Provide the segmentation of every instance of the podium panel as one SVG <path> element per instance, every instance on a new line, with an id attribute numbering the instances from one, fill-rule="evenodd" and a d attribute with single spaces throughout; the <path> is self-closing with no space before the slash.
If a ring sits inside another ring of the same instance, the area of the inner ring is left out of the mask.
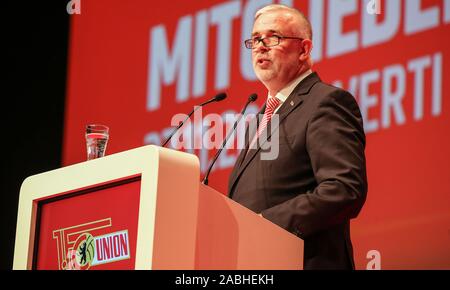
<path id="1" fill-rule="evenodd" d="M 231 270 L 237 269 L 246 270 L 303 270 L 303 241 L 299 238 L 237 203 L 208 186 L 200 185 L 198 226 L 197 233 L 196 269 L 206 269 L 216 270 L 220 269 Z"/>
<path id="2" fill-rule="evenodd" d="M 135 258 L 141 177 L 137 176 L 68 194 L 65 198 L 46 199 L 38 203 L 38 217 L 39 227 L 36 232 L 36 245 L 33 269 L 88 269 L 92 267 L 99 269 L 133 269 L 135 264 Z M 57 266 L 54 261 L 58 261 Z"/>

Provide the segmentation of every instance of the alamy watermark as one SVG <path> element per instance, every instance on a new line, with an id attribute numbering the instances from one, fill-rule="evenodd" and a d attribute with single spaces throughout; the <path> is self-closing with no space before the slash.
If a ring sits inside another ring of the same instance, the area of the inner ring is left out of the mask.
<path id="1" fill-rule="evenodd" d="M 66 8 L 67 13 L 71 15 L 74 14 L 81 14 L 81 0 L 70 0 L 67 5 Z"/>
<path id="2" fill-rule="evenodd" d="M 261 160 L 275 160 L 279 154 L 279 114 L 274 114 L 266 127 L 260 130 L 260 134 L 256 140 L 254 140 L 257 130 L 262 118 L 261 114 L 247 114 L 243 116 L 239 114 L 230 113 L 222 115 L 216 114 L 208 114 L 203 116 L 201 107 L 194 114 L 192 120 L 187 118 L 187 114 L 177 114 L 172 117 L 170 126 L 177 127 L 183 120 L 187 119 L 182 128 L 175 133 L 170 141 L 171 147 L 178 150 L 206 149 L 208 150 L 221 148 L 224 140 L 229 133 L 232 132 L 234 123 L 238 120 L 241 120 L 238 124 L 234 133 L 228 141 L 224 148 L 229 149 L 245 149 L 250 144 L 250 149 L 259 149 L 261 153 Z M 247 128 L 248 134 L 245 133 Z"/>
<path id="3" fill-rule="evenodd" d="M 366 266 L 366 270 L 381 270 L 381 253 L 377 250 L 371 250 L 367 252 L 366 258 L 370 260 L 369 261 Z"/>
<path id="4" fill-rule="evenodd" d="M 381 0 L 370 0 L 367 5 L 366 8 L 367 13 L 368 13 L 372 15 L 378 14 L 377 15 L 381 14 Z"/>

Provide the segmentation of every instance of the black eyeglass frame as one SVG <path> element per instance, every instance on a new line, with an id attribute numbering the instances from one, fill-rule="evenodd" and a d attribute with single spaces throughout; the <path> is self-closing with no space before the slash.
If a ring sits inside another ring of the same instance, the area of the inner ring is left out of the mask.
<path id="1" fill-rule="evenodd" d="M 247 49 L 252 49 L 260 43 L 265 47 L 271 47 L 276 46 L 280 44 L 282 39 L 297 39 L 302 41 L 306 39 L 303 38 L 295 37 L 284 36 L 274 35 L 270 35 L 272 36 L 260 37 L 255 37 L 244 41 L 244 44 Z M 273 44 L 270 45 L 266 44 L 264 40 L 267 39 L 275 39 L 276 37 L 277 41 L 277 42 Z M 254 41 L 257 40 L 257 42 L 254 46 Z"/>

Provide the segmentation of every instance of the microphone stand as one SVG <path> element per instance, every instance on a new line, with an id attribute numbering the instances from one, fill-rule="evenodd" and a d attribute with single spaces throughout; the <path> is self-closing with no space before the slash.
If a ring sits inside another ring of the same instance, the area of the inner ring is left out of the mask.
<path id="1" fill-rule="evenodd" d="M 208 178 L 211 171 L 215 163 L 222 151 L 231 136 L 235 131 L 238 124 L 246 110 L 248 105 L 252 102 L 254 102 L 257 98 L 257 94 L 253 94 L 249 96 L 248 100 L 243 109 L 238 119 L 234 124 L 233 128 L 226 137 L 222 144 L 221 148 L 217 151 L 213 159 L 202 182 L 204 185 L 208 185 L 209 181 Z"/>

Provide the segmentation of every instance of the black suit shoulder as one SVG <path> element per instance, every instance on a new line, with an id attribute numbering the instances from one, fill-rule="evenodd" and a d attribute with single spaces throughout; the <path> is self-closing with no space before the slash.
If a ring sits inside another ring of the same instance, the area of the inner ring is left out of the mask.
<path id="1" fill-rule="evenodd" d="M 354 106 L 358 106 L 356 100 L 353 95 L 349 92 L 341 88 L 319 81 L 311 88 L 310 95 L 311 99 L 314 99 L 316 103 L 320 104 L 325 102 L 336 102 L 350 105 Z"/>
<path id="2" fill-rule="evenodd" d="M 308 96 L 305 101 L 309 106 L 311 115 L 310 118 L 315 118 L 320 117 L 324 112 L 323 108 L 333 109 L 338 114 L 347 119 L 350 117 L 356 118 L 358 124 L 354 124 L 362 130 L 363 130 L 363 121 L 359 106 L 354 96 L 349 92 L 341 88 L 320 81 L 316 83 L 311 89 Z"/>

